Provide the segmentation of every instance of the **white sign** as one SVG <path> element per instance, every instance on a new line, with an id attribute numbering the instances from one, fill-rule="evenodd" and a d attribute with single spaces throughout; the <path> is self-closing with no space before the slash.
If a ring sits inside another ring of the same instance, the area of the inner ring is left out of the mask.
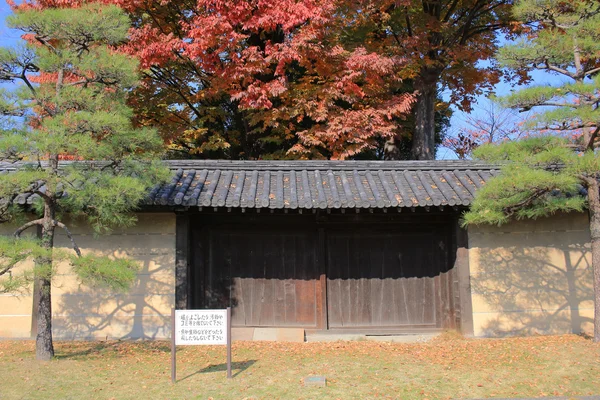
<path id="1" fill-rule="evenodd" d="M 227 345 L 227 309 L 221 310 L 175 310 L 175 345 Z"/>

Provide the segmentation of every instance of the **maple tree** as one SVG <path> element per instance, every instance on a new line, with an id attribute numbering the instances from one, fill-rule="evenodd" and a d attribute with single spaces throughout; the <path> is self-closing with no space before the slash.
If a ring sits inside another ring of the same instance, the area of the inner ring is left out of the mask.
<path id="1" fill-rule="evenodd" d="M 530 122 L 530 128 L 559 135 L 548 135 L 519 142 L 508 143 L 498 146 L 485 146 L 475 151 L 475 157 L 491 162 L 512 161 L 502 169 L 500 177 L 492 179 L 477 195 L 474 204 L 465 217 L 466 223 L 504 223 L 513 218 L 535 218 L 557 212 L 588 209 L 590 224 L 592 261 L 595 298 L 594 341 L 600 342 L 600 157 L 596 149 L 600 132 L 600 74 L 600 3 L 581 0 L 572 1 L 554 0 L 520 0 L 515 7 L 515 15 L 524 22 L 531 23 L 532 31 L 518 42 L 500 49 L 499 57 L 502 63 L 509 67 L 528 70 L 543 69 L 566 78 L 559 86 L 539 85 L 523 89 L 503 98 L 503 103 L 514 108 L 526 110 L 544 107 Z"/>
<path id="2" fill-rule="evenodd" d="M 56 267 L 59 263 L 68 264 L 83 283 L 105 285 L 115 289 L 126 289 L 135 278 L 138 265 L 132 261 L 82 253 L 67 226 L 65 216 L 86 219 L 98 234 L 117 226 L 128 226 L 135 223 L 134 209 L 147 195 L 149 188 L 169 177 L 169 170 L 159 161 L 163 142 L 153 129 L 133 127 L 131 120 L 132 112 L 125 104 L 127 95 L 137 83 L 138 61 L 111 49 L 124 40 L 129 28 L 129 18 L 117 7 L 92 4 L 76 9 L 21 10 L 8 18 L 8 25 L 24 32 L 29 45 L 0 50 L 0 82 L 10 83 L 0 97 L 0 114 L 17 118 L 18 122 L 3 130 L 0 139 L 0 160 L 10 162 L 10 173 L 0 174 L 0 220 L 19 224 L 13 238 L 0 237 L 0 292 L 10 292 L 30 286 L 33 280 L 37 327 L 36 358 L 46 360 L 53 358 L 51 286 Z M 62 229 L 70 240 L 75 253 L 54 249 L 55 229 Z M 31 194 L 33 202 L 30 211 L 38 218 L 22 221 L 23 208 L 15 200 L 25 193 Z M 39 237 L 21 238 L 22 233 L 31 228 L 38 228 Z M 33 260 L 35 265 L 32 271 L 21 263 L 26 260 Z"/>
<path id="3" fill-rule="evenodd" d="M 255 1 L 172 1 L 105 1 L 117 4 L 131 13 L 134 26 L 130 33 L 130 41 L 120 49 L 139 57 L 147 79 L 133 101 L 138 113 L 138 122 L 143 125 L 160 123 L 162 133 L 176 150 L 208 157 L 248 158 L 275 157 L 347 158 L 378 146 L 378 138 L 390 138 L 398 134 L 397 120 L 408 114 L 414 100 L 412 94 L 401 89 L 405 61 L 398 55 L 373 53 L 361 45 L 344 46 L 339 36 L 345 25 L 334 2 L 300 1 L 290 0 L 278 3 Z M 39 0 L 20 7 L 49 7 L 76 6 L 86 2 Z"/>
<path id="4" fill-rule="evenodd" d="M 349 28 L 356 27 L 352 39 L 367 43 L 366 48 L 379 54 L 397 54 L 407 59 L 407 68 L 410 72 L 418 95 L 415 106 L 415 122 L 412 144 L 412 155 L 414 159 L 433 159 L 435 155 L 434 137 L 435 133 L 435 114 L 441 105 L 436 97 L 442 87 L 450 91 L 450 102 L 468 112 L 475 97 L 490 89 L 498 82 L 500 71 L 493 66 L 483 66 L 479 61 L 492 59 L 497 47 L 497 35 L 500 30 L 508 30 L 512 20 L 511 11 L 513 0 L 434 0 L 425 2 L 412 0 L 395 1 L 391 0 L 381 1 L 357 0 L 355 8 L 362 10 L 353 17 L 357 22 Z"/>

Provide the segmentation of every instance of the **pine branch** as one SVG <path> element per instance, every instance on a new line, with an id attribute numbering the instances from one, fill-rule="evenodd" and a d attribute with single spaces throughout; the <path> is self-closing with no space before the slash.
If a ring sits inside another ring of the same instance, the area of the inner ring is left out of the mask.
<path id="1" fill-rule="evenodd" d="M 572 73 L 565 69 L 558 67 L 554 65 L 550 64 L 548 60 L 544 60 L 545 67 L 538 69 L 545 69 L 556 72 L 563 75 L 567 76 L 573 79 L 575 79 L 575 74 Z"/>
<path id="2" fill-rule="evenodd" d="M 510 206 L 503 209 L 504 212 L 507 217 L 511 217 L 516 212 L 521 209 L 530 205 L 536 200 L 544 194 L 549 192 L 544 188 L 542 189 L 537 189 L 528 197 L 522 201 Z"/>
<path id="3" fill-rule="evenodd" d="M 586 150 L 591 150 L 593 151 L 595 146 L 594 143 L 598 136 L 600 132 L 600 126 L 598 126 L 591 135 L 589 140 L 587 144 L 586 145 Z"/>
<path id="4" fill-rule="evenodd" d="M 29 222 L 25 224 L 20 227 L 14 232 L 14 236 L 18 238 L 25 230 L 34 226 L 40 226 L 44 223 L 44 219 L 38 219 Z"/>
<path id="5" fill-rule="evenodd" d="M 53 221 L 53 224 L 58 227 L 64 230 L 70 240 L 73 247 L 73 248 L 78 256 L 79 257 L 81 257 L 81 251 L 74 239 L 70 231 L 64 223 L 57 221 Z"/>

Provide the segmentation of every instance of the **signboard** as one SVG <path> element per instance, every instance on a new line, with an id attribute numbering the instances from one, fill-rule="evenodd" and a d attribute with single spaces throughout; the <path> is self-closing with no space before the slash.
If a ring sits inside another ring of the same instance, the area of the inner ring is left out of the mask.
<path id="1" fill-rule="evenodd" d="M 231 308 L 217 310 L 178 310 L 172 309 L 171 316 L 171 348 L 172 352 L 171 362 L 172 366 L 171 377 L 172 383 L 176 383 L 176 345 L 227 345 L 227 378 L 232 378 L 231 371 Z"/>
<path id="2" fill-rule="evenodd" d="M 222 310 L 175 310 L 175 345 L 227 345 L 227 309 Z"/>

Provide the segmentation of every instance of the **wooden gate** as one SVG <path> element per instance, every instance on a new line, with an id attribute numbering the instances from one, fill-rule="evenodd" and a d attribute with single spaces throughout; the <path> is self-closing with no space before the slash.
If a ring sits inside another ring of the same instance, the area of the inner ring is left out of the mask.
<path id="1" fill-rule="evenodd" d="M 389 224 L 340 223 L 341 217 L 332 224 L 317 223 L 310 214 L 290 223 L 283 217 L 264 217 L 265 223 L 261 225 L 262 216 L 254 218 L 251 224 L 239 223 L 244 219 L 204 218 L 192 234 L 193 267 L 190 272 L 192 284 L 190 295 L 192 308 L 220 308 L 232 306 L 232 325 L 251 327 L 301 327 L 309 329 L 337 329 L 410 330 L 449 328 L 454 327 L 455 287 L 453 261 L 452 226 L 447 223 L 419 224 Z"/>

